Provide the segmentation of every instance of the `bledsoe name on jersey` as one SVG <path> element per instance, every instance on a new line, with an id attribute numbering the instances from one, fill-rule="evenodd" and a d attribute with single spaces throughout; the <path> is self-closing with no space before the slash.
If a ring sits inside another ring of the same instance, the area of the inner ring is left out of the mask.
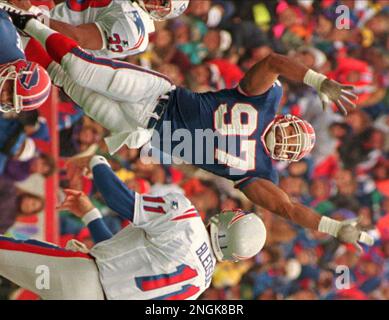
<path id="1" fill-rule="evenodd" d="M 216 263 L 216 258 L 212 250 L 209 235 L 203 222 L 197 210 L 184 195 L 176 193 L 170 193 L 162 197 L 157 197 L 142 195 L 137 195 L 134 224 L 139 226 L 143 226 L 148 234 L 148 240 L 154 242 L 156 246 L 163 244 L 164 252 L 164 256 L 170 256 L 171 260 L 184 261 L 194 268 L 197 279 L 192 279 L 191 283 L 196 285 L 199 290 L 198 295 L 210 286 Z M 165 245 L 169 242 L 169 246 Z"/>
<path id="2" fill-rule="evenodd" d="M 81 1 L 77 0 L 69 0 L 56 6 L 50 13 L 50 18 L 56 20 L 68 23 L 72 25 L 78 25 L 91 23 L 95 23 L 101 33 L 104 44 L 102 50 L 97 50 L 91 51 L 95 55 L 100 57 L 115 58 L 122 58 L 131 55 L 135 55 L 146 50 L 149 43 L 149 34 L 155 31 L 154 22 L 149 16 L 136 2 L 117 0 L 85 0 Z"/>
<path id="3" fill-rule="evenodd" d="M 136 194 L 133 223 L 124 228 L 110 239 L 99 243 L 92 248 L 91 253 L 95 258 L 99 269 L 101 282 L 108 299 L 146 299 L 169 300 L 196 299 L 209 287 L 216 263 L 216 258 L 212 250 L 209 235 L 197 211 L 186 197 L 180 194 L 171 193 L 162 197 Z"/>

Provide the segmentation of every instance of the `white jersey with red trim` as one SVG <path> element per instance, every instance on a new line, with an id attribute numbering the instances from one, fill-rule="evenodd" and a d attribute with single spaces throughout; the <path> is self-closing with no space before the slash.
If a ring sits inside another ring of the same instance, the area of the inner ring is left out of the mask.
<path id="1" fill-rule="evenodd" d="M 108 299 L 141 299 L 172 300 L 195 299 L 205 290 L 209 287 L 216 262 L 211 246 L 209 235 L 197 211 L 185 196 L 171 193 L 163 197 L 143 196 L 136 194 L 136 199 L 133 223 L 122 230 L 112 238 L 97 244 L 90 252 L 96 259 L 99 270 L 101 283 Z"/>
<path id="2" fill-rule="evenodd" d="M 59 21 L 68 23 L 72 25 L 95 23 L 101 33 L 103 39 L 104 45 L 102 50 L 91 51 L 94 55 L 109 58 L 122 58 L 126 56 L 138 54 L 146 50 L 149 43 L 149 34 L 155 31 L 154 22 L 144 10 L 135 2 L 119 0 L 68 0 L 65 2 L 57 5 L 50 13 L 51 18 Z"/>

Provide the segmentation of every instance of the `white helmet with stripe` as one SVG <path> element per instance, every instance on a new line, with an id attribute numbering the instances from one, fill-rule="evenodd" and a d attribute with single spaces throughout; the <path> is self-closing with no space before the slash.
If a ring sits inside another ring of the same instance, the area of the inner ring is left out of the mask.
<path id="1" fill-rule="evenodd" d="M 258 254 L 265 244 L 266 236 L 266 229 L 264 224 L 260 218 L 254 213 L 247 213 L 240 210 L 227 210 L 211 218 L 210 230 L 211 242 L 216 258 L 220 261 L 236 261 L 248 259 Z"/>
<path id="2" fill-rule="evenodd" d="M 149 14 L 152 19 L 158 21 L 162 21 L 176 18 L 185 12 L 189 5 L 189 0 L 138 0 L 139 5 Z"/>

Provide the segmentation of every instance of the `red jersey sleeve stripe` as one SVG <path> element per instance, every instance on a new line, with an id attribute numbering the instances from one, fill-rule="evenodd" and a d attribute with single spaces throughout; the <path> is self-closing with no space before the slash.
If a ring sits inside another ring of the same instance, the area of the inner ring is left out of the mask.
<path id="1" fill-rule="evenodd" d="M 148 202 L 159 203 L 165 203 L 165 200 L 161 197 L 157 197 L 143 196 L 143 200 Z"/>
<path id="2" fill-rule="evenodd" d="M 145 211 L 150 212 L 163 214 L 166 213 L 162 207 L 155 207 L 145 206 L 143 207 Z"/>

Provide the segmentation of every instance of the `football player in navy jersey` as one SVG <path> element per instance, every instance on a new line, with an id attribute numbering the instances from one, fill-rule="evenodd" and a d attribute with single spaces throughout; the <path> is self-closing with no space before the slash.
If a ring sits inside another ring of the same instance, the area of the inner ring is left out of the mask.
<path id="1" fill-rule="evenodd" d="M 308 85 L 316 89 L 324 104 L 334 103 L 345 115 L 348 109 L 355 107 L 352 87 L 343 85 L 326 77 L 285 56 L 273 53 L 252 67 L 238 86 L 232 89 L 198 94 L 173 85 L 166 76 L 128 63 L 98 58 L 82 50 L 74 41 L 42 24 L 33 15 L 8 6 L 7 10 L 18 28 L 38 40 L 52 59 L 47 68 L 54 83 L 59 86 L 92 118 L 112 132 L 106 140 L 110 152 L 114 153 L 125 145 L 131 148 L 139 148 L 151 141 L 153 133 L 158 132 L 161 139 L 152 139 L 151 145 L 174 157 L 181 154 L 174 154 L 175 147 L 180 147 L 180 136 L 195 138 L 198 130 L 207 130 L 214 133 L 213 144 L 207 141 L 208 150 L 199 149 L 194 138 L 187 145 L 192 152 L 184 153 L 182 159 L 210 172 L 234 181 L 237 187 L 255 204 L 305 227 L 332 235 L 344 242 L 353 244 L 360 249 L 358 242 L 373 245 L 373 238 L 361 229 L 356 221 L 339 221 L 319 215 L 309 208 L 291 199 L 277 185 L 277 176 L 272 164 L 272 160 L 298 161 L 313 149 L 315 138 L 314 130 L 307 122 L 291 115 L 276 115 L 282 94 L 281 86 L 277 80 L 279 76 Z M 170 142 L 172 147 L 165 148 Z M 44 57 L 44 50 L 39 56 Z"/>

